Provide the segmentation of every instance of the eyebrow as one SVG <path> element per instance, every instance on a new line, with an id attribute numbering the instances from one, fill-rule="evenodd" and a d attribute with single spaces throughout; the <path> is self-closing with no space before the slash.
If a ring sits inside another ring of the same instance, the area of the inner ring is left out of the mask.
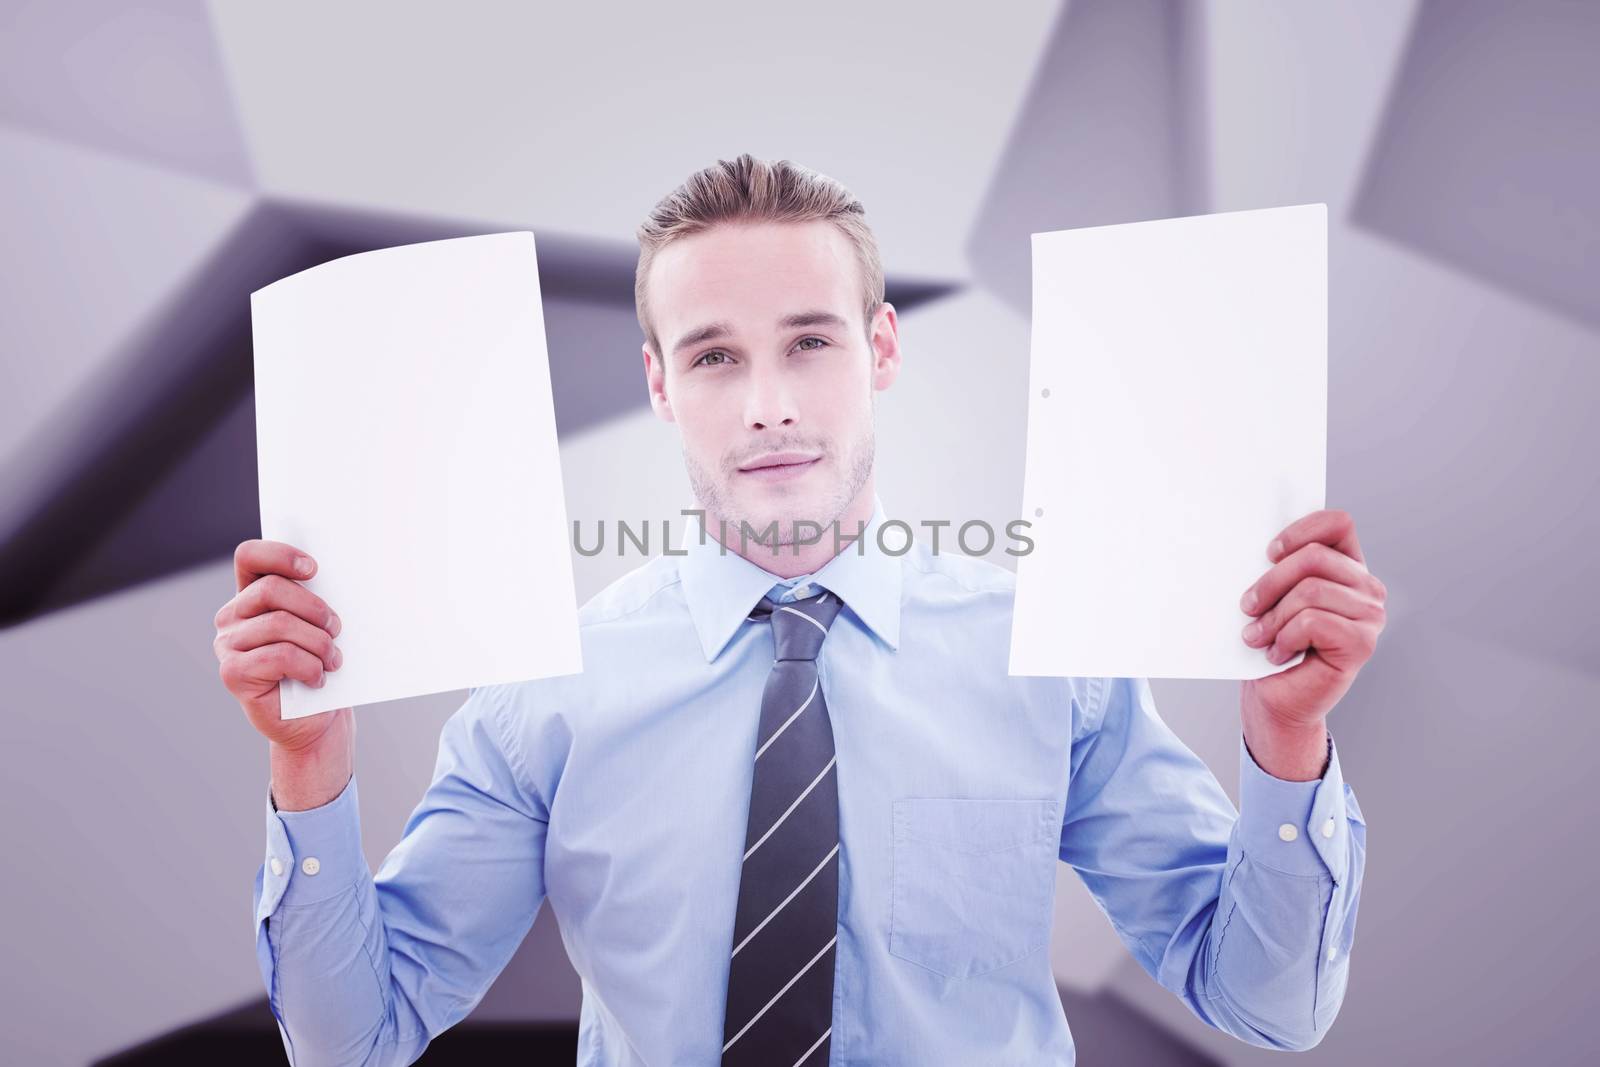
<path id="1" fill-rule="evenodd" d="M 849 325 L 844 318 L 834 313 L 820 310 L 813 310 L 791 314 L 780 319 L 777 326 L 781 329 L 790 329 L 817 326 L 829 326 L 844 329 Z M 707 341 L 727 336 L 733 331 L 727 322 L 713 322 L 691 331 L 680 338 L 671 351 L 675 356 L 684 349 Z"/>

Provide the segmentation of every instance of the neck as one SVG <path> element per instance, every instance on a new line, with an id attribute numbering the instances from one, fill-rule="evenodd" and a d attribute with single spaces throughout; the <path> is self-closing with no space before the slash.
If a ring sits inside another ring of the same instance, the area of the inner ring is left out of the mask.
<path id="1" fill-rule="evenodd" d="M 705 515 L 706 530 L 711 540 L 721 542 L 728 551 L 739 555 L 778 578 L 788 578 L 816 572 L 836 555 L 834 527 L 826 524 L 819 535 L 807 527 L 801 531 L 803 535 L 818 537 L 814 543 L 773 546 L 758 542 L 752 537 L 745 537 L 742 544 L 738 522 L 709 511 Z M 863 529 L 873 514 L 874 479 L 870 475 L 856 496 L 833 522 L 837 528 L 837 551 L 853 551 L 858 529 Z"/>

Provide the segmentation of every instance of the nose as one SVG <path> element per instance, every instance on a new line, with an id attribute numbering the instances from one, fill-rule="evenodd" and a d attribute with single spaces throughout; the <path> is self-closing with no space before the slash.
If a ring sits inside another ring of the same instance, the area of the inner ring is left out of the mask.
<path id="1" fill-rule="evenodd" d="M 752 429 L 763 429 L 775 427 L 791 427 L 797 422 L 798 414 L 795 398 L 782 368 L 775 366 L 757 366 L 748 377 L 748 385 L 745 400 L 745 422 Z"/>

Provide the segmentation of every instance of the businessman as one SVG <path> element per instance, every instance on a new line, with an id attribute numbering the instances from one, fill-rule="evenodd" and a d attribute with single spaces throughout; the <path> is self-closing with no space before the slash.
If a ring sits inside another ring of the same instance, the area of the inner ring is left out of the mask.
<path id="1" fill-rule="evenodd" d="M 658 204 L 641 227 L 636 293 L 649 404 L 677 429 L 700 515 L 680 544 L 617 580 L 580 609 L 583 673 L 475 688 L 443 727 L 432 781 L 375 876 L 362 856 L 351 708 L 282 721 L 276 689 L 285 676 L 315 685 L 341 664 L 336 611 L 300 583 L 317 565 L 294 545 L 251 539 L 236 550 L 237 593 L 216 615 L 219 675 L 269 744 L 265 855 L 254 888 L 258 963 L 292 1064 L 406 1065 L 478 1003 L 548 899 L 583 987 L 578 1060 L 583 1065 L 1074 1064 L 1074 1044 L 1048 960 L 1057 861 L 1073 866 L 1138 964 L 1205 1022 L 1255 1046 L 1303 1050 L 1322 1040 L 1344 999 L 1365 857 L 1365 824 L 1325 721 L 1371 654 L 1384 623 L 1384 586 L 1367 570 L 1349 514 L 1322 509 L 1289 524 L 1263 551 L 1263 573 L 1240 597 L 1253 621 L 1239 638 L 1278 664 L 1304 650 L 1296 667 L 1242 685 L 1238 809 L 1206 766 L 1162 722 L 1146 679 L 1011 677 L 1007 671 L 1013 572 L 916 542 L 903 555 L 886 551 L 876 535 L 888 517 L 874 482 L 874 399 L 900 372 L 897 322 L 862 206 L 834 180 L 791 164 L 743 157 L 704 169 Z"/>

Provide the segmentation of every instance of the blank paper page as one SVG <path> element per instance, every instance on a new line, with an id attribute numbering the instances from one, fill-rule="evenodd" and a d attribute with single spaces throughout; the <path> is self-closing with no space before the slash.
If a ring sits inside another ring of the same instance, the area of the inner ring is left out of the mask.
<path id="1" fill-rule="evenodd" d="M 305 583 L 340 615 L 343 664 L 317 689 L 289 679 L 280 685 L 283 718 L 410 696 L 581 671 L 576 604 L 533 233 L 511 232 L 415 244 L 352 255 L 289 276 L 251 294 L 262 537 L 291 543 L 316 558 L 319 572 Z"/>
<path id="2" fill-rule="evenodd" d="M 1010 673 L 1030 675 L 1251 679 L 1286 670 L 1303 660 L 1303 653 L 1278 666 L 1242 641 L 1240 631 L 1250 617 L 1238 607 L 1243 592 L 1271 567 L 1266 545 L 1287 524 L 1325 505 L 1327 338 L 1326 205 L 1312 204 L 1032 234 L 1033 292 L 1027 449 L 1023 511 L 1035 547 L 1018 559 Z"/>

